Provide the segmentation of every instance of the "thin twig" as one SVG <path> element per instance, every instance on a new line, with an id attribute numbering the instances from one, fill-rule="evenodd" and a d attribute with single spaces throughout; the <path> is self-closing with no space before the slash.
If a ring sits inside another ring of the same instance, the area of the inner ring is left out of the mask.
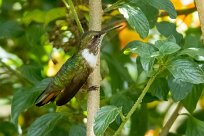
<path id="1" fill-rule="evenodd" d="M 179 112 L 182 108 L 183 106 L 181 102 L 179 102 L 176 108 L 171 116 L 162 129 L 162 130 L 159 136 L 167 136 L 171 127 L 175 121 L 179 114 Z"/>
<path id="2" fill-rule="evenodd" d="M 19 77 L 17 78 L 23 81 L 27 81 L 26 82 L 32 85 L 35 85 L 33 83 L 24 77 L 17 71 L 13 70 L 11 67 L 6 64 L 0 59 L 0 63 L 11 72 L 15 75 L 17 76 L 15 77 Z"/>
<path id="3" fill-rule="evenodd" d="M 192 8 L 180 10 L 176 10 L 178 16 L 179 15 L 187 15 L 192 13 L 196 11 L 197 10 L 196 7 L 194 7 Z M 160 17 L 168 16 L 168 13 L 166 12 L 162 12 L 159 14 L 159 18 Z"/>
<path id="4" fill-rule="evenodd" d="M 148 80 L 147 84 L 143 90 L 139 97 L 131 109 L 128 113 L 127 115 L 122 122 L 117 130 L 113 136 L 118 136 L 126 123 L 130 118 L 135 111 L 139 106 L 143 99 L 145 95 L 149 89 L 151 85 L 157 76 L 162 70 L 163 72 L 163 69 L 160 69 L 159 71 Z"/>
<path id="5" fill-rule="evenodd" d="M 77 24 L 78 28 L 81 33 L 85 33 L 84 32 L 83 28 L 79 19 L 76 11 L 73 3 L 72 0 L 68 0 L 68 5 L 66 1 L 67 0 L 62 0 L 68 10 L 70 7 L 70 9 L 75 20 Z"/>
<path id="6" fill-rule="evenodd" d="M 204 44 L 204 1 L 202 0 L 195 0 L 195 2 L 197 9 L 200 21 L 201 26 L 202 36 L 201 36 Z"/>

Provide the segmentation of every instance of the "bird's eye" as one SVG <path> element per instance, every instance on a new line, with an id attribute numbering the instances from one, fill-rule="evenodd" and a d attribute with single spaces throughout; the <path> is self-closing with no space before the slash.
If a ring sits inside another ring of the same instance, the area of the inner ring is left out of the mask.
<path id="1" fill-rule="evenodd" d="M 99 37 L 98 33 L 97 35 L 94 35 L 94 38 L 99 38 Z"/>

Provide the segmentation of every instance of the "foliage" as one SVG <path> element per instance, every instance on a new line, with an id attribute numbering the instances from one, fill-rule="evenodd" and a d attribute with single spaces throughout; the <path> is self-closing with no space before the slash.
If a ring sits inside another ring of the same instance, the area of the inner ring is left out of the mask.
<path id="1" fill-rule="evenodd" d="M 177 102 L 182 103 L 183 107 L 188 110 L 188 115 L 184 114 L 187 118 L 178 128 L 175 133 L 179 135 L 203 135 L 204 119 L 203 114 L 196 116 L 195 115 L 203 110 L 204 97 L 202 96 L 204 85 L 204 46 L 200 39 L 201 33 L 199 25 L 192 27 L 193 25 L 186 26 L 186 30 L 181 31 L 181 23 L 176 22 L 182 17 L 177 15 L 176 9 L 177 5 L 169 0 L 103 0 L 104 15 L 103 18 L 103 27 L 109 27 L 115 25 L 116 22 L 123 22 L 124 26 L 116 31 L 112 31 L 104 37 L 101 49 L 101 74 L 102 78 L 101 87 L 101 107 L 95 118 L 94 127 L 94 131 L 96 135 L 114 135 L 117 131 L 121 130 L 122 135 L 137 135 L 142 136 L 152 131 L 156 135 L 160 131 L 167 112 Z M 57 107 L 54 102 L 39 108 L 34 105 L 36 99 L 39 95 L 47 86 L 50 81 L 50 76 L 55 75 L 65 60 L 74 54 L 77 50 L 81 35 L 72 14 L 60 0 L 40 0 L 30 1 L 26 0 L 22 1 L 18 0 L 0 0 L 0 90 L 1 94 L 0 99 L 0 111 L 4 107 L 11 106 L 11 113 L 5 117 L 0 114 L 0 135 L 6 135 L 11 136 L 20 134 L 32 136 L 49 135 L 59 135 L 84 136 L 86 132 L 85 126 L 87 113 L 86 106 L 87 95 L 81 91 L 66 105 Z M 88 3 L 78 0 L 74 1 L 74 3 L 79 19 L 83 27 L 87 32 L 89 23 L 88 10 Z M 129 42 L 126 46 L 122 45 L 123 37 L 132 39 L 124 39 Z M 158 107 L 166 102 L 169 106 L 162 109 Z M 172 23 L 166 16 L 176 20 Z M 183 23 L 188 24 L 183 18 Z M 166 13 L 165 18 L 161 14 Z M 196 106 L 200 103 L 200 109 Z M 133 111 L 130 115 L 128 111 Z M 123 33 L 125 29 L 129 29 Z"/>

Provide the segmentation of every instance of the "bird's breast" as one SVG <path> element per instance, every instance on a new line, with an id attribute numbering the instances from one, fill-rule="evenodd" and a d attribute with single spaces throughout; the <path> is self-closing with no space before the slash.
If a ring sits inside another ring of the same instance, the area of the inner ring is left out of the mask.
<path id="1" fill-rule="evenodd" d="M 91 68 L 95 68 L 97 60 L 97 55 L 96 55 L 93 53 L 88 50 L 90 49 L 83 49 L 81 54 L 82 56 Z"/>

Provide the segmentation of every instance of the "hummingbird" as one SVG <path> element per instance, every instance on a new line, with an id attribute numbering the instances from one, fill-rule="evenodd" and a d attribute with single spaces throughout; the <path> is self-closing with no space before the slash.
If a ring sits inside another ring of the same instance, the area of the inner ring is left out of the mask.
<path id="1" fill-rule="evenodd" d="M 38 106 L 42 106 L 50 102 L 52 102 L 56 100 L 56 105 L 59 106 L 63 105 L 70 101 L 85 83 L 89 76 L 93 71 L 96 65 L 97 61 L 97 56 L 99 52 L 100 47 L 99 46 L 100 43 L 106 33 L 112 30 L 120 27 L 121 26 L 116 26 L 111 28 L 102 30 L 103 31 L 89 31 L 83 34 L 81 39 L 80 42 L 79 47 L 77 52 L 65 62 L 57 73 L 51 80 L 47 87 L 40 95 L 36 100 L 35 105 Z"/>

